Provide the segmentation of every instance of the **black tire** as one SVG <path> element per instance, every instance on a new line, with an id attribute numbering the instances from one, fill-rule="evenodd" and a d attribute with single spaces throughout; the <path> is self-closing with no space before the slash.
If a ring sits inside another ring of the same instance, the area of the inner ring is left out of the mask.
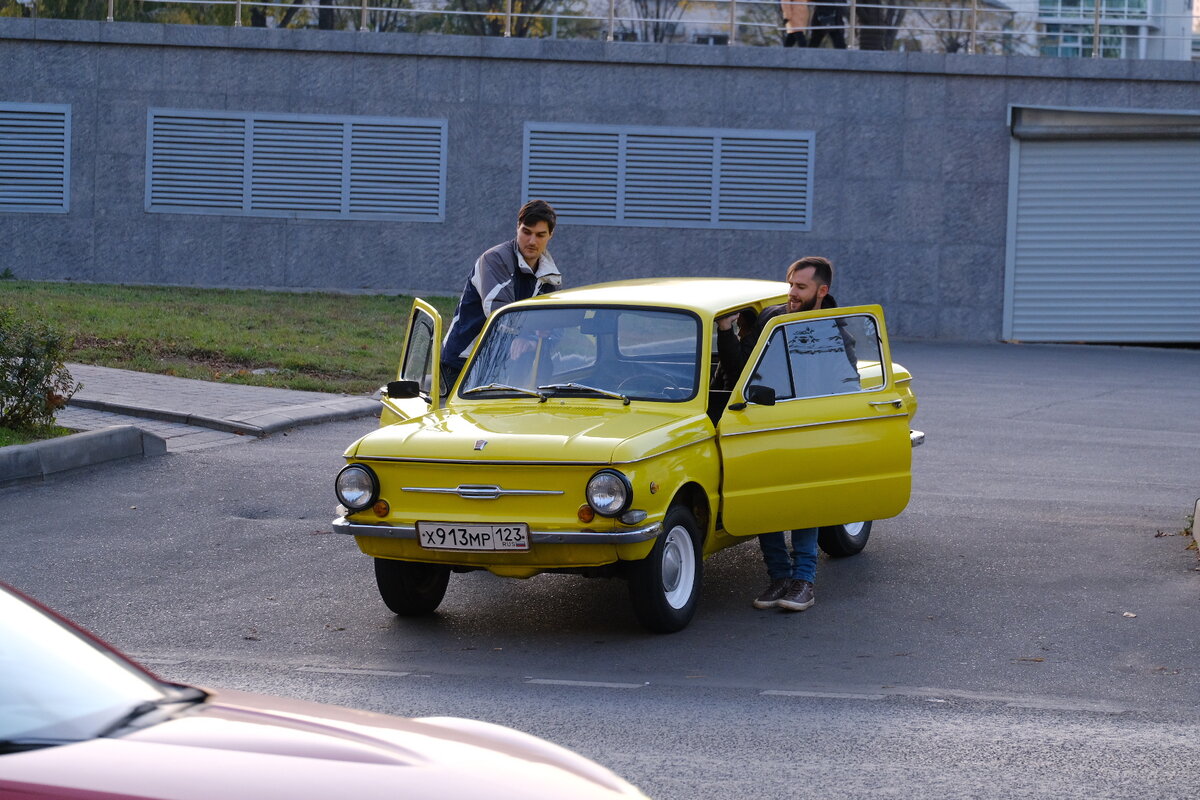
<path id="1" fill-rule="evenodd" d="M 394 613 L 400 616 L 419 616 L 431 614 L 441 602 L 446 592 L 450 573 L 449 567 L 431 564 L 374 558 L 376 582 L 383 602 Z"/>
<path id="2" fill-rule="evenodd" d="M 855 555 L 864 548 L 868 541 L 872 525 L 872 521 L 865 521 L 840 525 L 821 527 L 818 532 L 818 545 L 829 557 L 843 557 Z"/>
<path id="3" fill-rule="evenodd" d="M 628 575 L 630 595 L 635 615 L 643 627 L 656 633 L 673 633 L 687 626 L 694 614 L 701 588 L 703 571 L 699 527 L 690 511 L 681 506 L 670 509 L 664 520 L 663 530 L 650 553 L 644 560 L 632 564 Z"/>

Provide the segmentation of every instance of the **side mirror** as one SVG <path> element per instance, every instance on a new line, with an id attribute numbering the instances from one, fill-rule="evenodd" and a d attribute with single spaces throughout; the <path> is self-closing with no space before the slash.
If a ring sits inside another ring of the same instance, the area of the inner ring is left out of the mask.
<path id="1" fill-rule="evenodd" d="M 385 388 L 385 394 L 390 398 L 402 399 L 407 398 L 414 398 L 419 396 L 419 382 L 410 380 L 389 381 Z"/>
<path id="2" fill-rule="evenodd" d="M 776 394 L 773 387 L 761 385 L 751 385 L 747 387 L 745 395 L 746 402 L 767 406 L 773 406 L 776 402 Z"/>

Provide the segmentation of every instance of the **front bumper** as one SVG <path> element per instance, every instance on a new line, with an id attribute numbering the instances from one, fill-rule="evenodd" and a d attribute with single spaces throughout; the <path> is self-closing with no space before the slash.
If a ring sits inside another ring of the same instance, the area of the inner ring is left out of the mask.
<path id="1" fill-rule="evenodd" d="M 661 522 L 626 531 L 608 532 L 582 531 L 529 531 L 531 544 L 601 544 L 605 545 L 634 544 L 652 540 L 658 536 L 662 528 Z M 355 523 L 340 517 L 333 520 L 332 525 L 333 532 L 361 536 L 400 539 L 417 539 L 417 532 L 415 526 L 401 526 Z"/>

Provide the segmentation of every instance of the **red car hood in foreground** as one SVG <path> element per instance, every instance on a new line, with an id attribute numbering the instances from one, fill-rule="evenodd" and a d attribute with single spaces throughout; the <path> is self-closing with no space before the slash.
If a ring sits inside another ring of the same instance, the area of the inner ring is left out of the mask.
<path id="1" fill-rule="evenodd" d="M 589 798 L 644 797 L 635 788 L 608 770 L 564 748 L 508 728 L 459 718 L 408 719 L 325 705 L 222 690 L 172 718 L 124 735 L 0 756 L 0 799 L 28 798 L 206 800 L 334 798 L 338 800 L 421 798 L 452 800 L 459 798 L 585 800 Z"/>

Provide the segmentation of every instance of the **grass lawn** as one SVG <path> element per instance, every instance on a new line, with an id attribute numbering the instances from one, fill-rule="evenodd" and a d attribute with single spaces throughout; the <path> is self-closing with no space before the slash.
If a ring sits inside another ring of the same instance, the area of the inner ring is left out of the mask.
<path id="1" fill-rule="evenodd" d="M 50 320 L 75 338 L 69 361 L 200 379 L 328 392 L 369 393 L 395 376 L 412 298 L 405 296 L 354 295 L 89 284 L 0 280 L 0 304 L 14 308 L 20 317 Z M 447 325 L 457 298 L 425 298 L 441 312 Z"/>
<path id="2" fill-rule="evenodd" d="M 71 430 L 57 426 L 53 426 L 45 430 L 34 433 L 26 431 L 19 431 L 4 427 L 0 427 L 0 447 L 11 445 L 25 444 L 41 440 L 63 436 L 71 434 Z"/>

